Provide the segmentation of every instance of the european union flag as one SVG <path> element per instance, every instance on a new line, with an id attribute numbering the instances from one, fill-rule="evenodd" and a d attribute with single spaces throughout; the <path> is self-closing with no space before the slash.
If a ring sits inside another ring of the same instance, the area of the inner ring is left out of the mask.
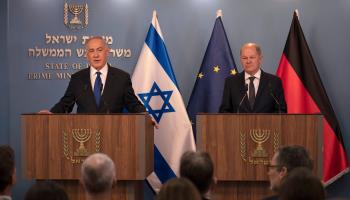
<path id="1" fill-rule="evenodd" d="M 218 113 L 224 87 L 225 78 L 237 74 L 237 69 L 235 63 L 227 37 L 222 21 L 221 9 L 217 12 L 217 16 L 210 40 L 208 45 L 194 86 L 187 108 L 188 113 L 193 126 L 193 130 L 195 131 L 196 114 L 200 112 L 209 113 Z"/>

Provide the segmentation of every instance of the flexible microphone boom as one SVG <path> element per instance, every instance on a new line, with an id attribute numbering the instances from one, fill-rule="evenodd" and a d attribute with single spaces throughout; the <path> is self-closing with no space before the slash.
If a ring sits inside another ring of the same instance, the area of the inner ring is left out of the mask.
<path id="1" fill-rule="evenodd" d="M 239 110 L 244 100 L 247 96 L 248 86 L 248 84 L 245 84 L 244 91 L 244 95 L 239 103 L 238 107 L 237 108 L 237 114 L 241 113 L 239 111 Z"/>
<path id="2" fill-rule="evenodd" d="M 268 85 L 269 87 L 269 92 L 270 96 L 274 99 L 275 102 L 278 106 L 279 114 L 281 114 L 281 106 L 278 100 L 274 94 L 272 90 L 271 82 L 270 81 Z"/>
<path id="3" fill-rule="evenodd" d="M 106 109 L 106 113 L 109 114 L 110 112 L 109 105 L 105 98 L 102 97 L 103 85 L 101 82 L 100 92 L 101 94 L 101 99 L 103 104 Z"/>

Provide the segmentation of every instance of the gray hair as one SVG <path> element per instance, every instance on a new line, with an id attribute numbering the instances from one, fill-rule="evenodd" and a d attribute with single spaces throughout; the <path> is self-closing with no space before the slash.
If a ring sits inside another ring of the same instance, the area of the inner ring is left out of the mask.
<path id="1" fill-rule="evenodd" d="M 240 50 L 240 55 L 242 53 L 242 49 L 245 47 L 255 47 L 256 51 L 258 54 L 258 55 L 262 55 L 262 51 L 260 46 L 258 44 L 254 43 L 246 43 L 243 45 L 242 46 Z"/>
<path id="2" fill-rule="evenodd" d="M 114 163 L 106 154 L 100 153 L 96 153 L 89 156 L 83 163 L 81 167 L 81 179 L 84 186 L 88 193 L 93 194 L 98 194 L 107 191 L 112 188 L 113 184 L 116 179 L 116 172 Z"/>
<path id="3" fill-rule="evenodd" d="M 106 42 L 102 36 L 93 36 L 89 38 L 85 41 L 85 47 L 87 47 L 87 45 L 90 41 L 98 39 L 99 40 L 103 41 L 104 44 L 107 48 L 108 46 Z"/>

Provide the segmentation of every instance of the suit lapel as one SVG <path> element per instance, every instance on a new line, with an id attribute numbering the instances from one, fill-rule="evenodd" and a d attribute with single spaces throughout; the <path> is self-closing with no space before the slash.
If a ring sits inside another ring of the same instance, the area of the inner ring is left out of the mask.
<path id="1" fill-rule="evenodd" d="M 240 73 L 241 77 L 240 75 L 240 84 L 241 84 L 239 88 L 243 89 L 241 90 L 244 91 L 245 85 L 246 84 L 245 81 L 245 76 L 244 71 Z M 250 106 L 250 104 L 248 98 L 248 93 L 243 101 L 242 106 L 243 107 L 247 108 L 246 109 L 251 111 L 252 110 Z M 244 93 L 241 95 L 245 95 Z M 247 93 L 246 91 L 245 93 Z"/>
<path id="2" fill-rule="evenodd" d="M 268 81 L 266 79 L 265 74 L 261 69 L 261 75 L 258 89 L 258 93 L 257 91 L 255 102 L 253 111 L 254 109 L 255 111 L 255 107 L 256 109 L 258 105 L 257 104 L 262 101 L 260 100 L 263 92 L 265 89 Z"/>
<path id="3" fill-rule="evenodd" d="M 108 97 L 111 92 L 112 87 L 114 78 L 113 79 L 114 74 L 112 70 L 111 71 L 111 67 L 108 63 L 108 71 L 105 84 L 102 96 L 102 100 L 104 99 L 108 99 Z"/>
<path id="4" fill-rule="evenodd" d="M 89 99 L 89 101 L 94 102 L 93 104 L 95 108 L 95 110 L 97 110 L 97 106 L 93 92 L 92 85 L 91 87 L 90 72 L 90 68 L 87 68 L 89 69 L 85 71 L 83 76 L 81 77 L 83 78 L 82 81 L 85 87 L 86 85 L 87 87 L 87 96 Z"/>

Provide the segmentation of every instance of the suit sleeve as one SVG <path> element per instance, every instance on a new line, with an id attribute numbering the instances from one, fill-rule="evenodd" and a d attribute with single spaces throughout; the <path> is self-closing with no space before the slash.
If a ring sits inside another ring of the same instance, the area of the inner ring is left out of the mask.
<path id="1" fill-rule="evenodd" d="M 76 82 L 74 78 L 72 76 L 72 78 L 70 81 L 66 91 L 64 95 L 60 100 L 60 101 L 53 106 L 50 110 L 53 113 L 69 113 L 71 112 L 73 108 L 75 103 L 75 98 L 76 100 L 74 93 L 75 82 Z"/>
<path id="2" fill-rule="evenodd" d="M 146 112 L 145 108 L 144 107 L 140 101 L 138 99 L 135 94 L 133 89 L 132 84 L 130 77 L 131 76 L 128 76 L 126 82 L 126 86 L 124 90 L 124 101 L 127 108 L 129 112 L 135 113 Z"/>
<path id="3" fill-rule="evenodd" d="M 224 92 L 223 92 L 221 104 L 219 110 L 220 113 L 224 113 L 233 112 L 232 99 L 231 100 L 230 87 L 230 82 L 228 78 L 226 78 L 224 88 Z"/>

